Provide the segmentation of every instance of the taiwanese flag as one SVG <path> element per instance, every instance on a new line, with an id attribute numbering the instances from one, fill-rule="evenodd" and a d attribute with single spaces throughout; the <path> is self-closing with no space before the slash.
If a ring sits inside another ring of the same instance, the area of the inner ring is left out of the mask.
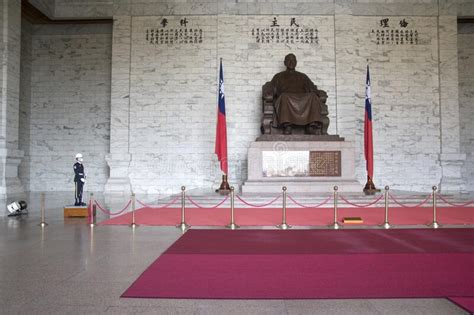
<path id="1" fill-rule="evenodd" d="M 368 179 L 371 181 L 373 177 L 373 150 L 372 127 L 372 121 L 371 98 L 371 84 L 369 71 L 369 67 L 367 64 L 366 85 L 365 108 L 364 135 L 364 147 Z"/>
<path id="2" fill-rule="evenodd" d="M 224 82 L 223 73 L 222 58 L 220 62 L 219 86 L 218 105 L 217 124 L 216 133 L 215 152 L 220 162 L 220 166 L 223 173 L 227 175 L 228 171 L 227 148 L 227 141 L 226 122 L 225 105 Z"/>

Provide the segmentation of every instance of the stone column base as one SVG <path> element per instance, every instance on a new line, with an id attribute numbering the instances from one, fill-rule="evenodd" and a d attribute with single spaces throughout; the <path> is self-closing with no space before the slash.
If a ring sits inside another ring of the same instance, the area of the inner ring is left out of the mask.
<path id="1" fill-rule="evenodd" d="M 21 195 L 25 193 L 24 189 L 18 176 L 18 167 L 21 162 L 24 155 L 23 151 L 19 150 L 9 149 L 2 148 L 4 149 L 0 149 L 0 169 L 1 173 L 0 182 L 0 199 L 6 199 L 8 195 Z"/>
<path id="2" fill-rule="evenodd" d="M 114 154 L 116 153 L 106 155 L 106 160 L 108 164 L 110 169 L 110 173 L 109 178 L 105 186 L 104 194 L 115 194 L 119 193 L 124 194 L 131 194 L 131 183 L 129 175 L 129 170 L 131 159 L 131 154 Z"/>
<path id="3" fill-rule="evenodd" d="M 467 190 L 466 183 L 463 181 L 461 173 L 462 171 L 462 167 L 466 158 L 466 154 L 456 153 L 452 153 L 450 154 L 441 154 L 440 158 L 442 170 L 442 176 L 439 189 L 442 192 L 463 192 Z"/>

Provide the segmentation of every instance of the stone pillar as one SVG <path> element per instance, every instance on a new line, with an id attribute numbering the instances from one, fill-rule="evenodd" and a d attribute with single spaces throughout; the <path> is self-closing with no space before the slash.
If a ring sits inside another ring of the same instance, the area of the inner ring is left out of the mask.
<path id="1" fill-rule="evenodd" d="M 0 199 L 5 199 L 8 194 L 16 194 L 25 193 L 18 176 L 18 168 L 23 156 L 23 151 L 18 149 L 19 107 L 20 63 L 21 27 L 21 1 L 0 0 L 0 18 L 1 22 L 0 45 L 2 62 L 1 67 L 2 73 L 0 77 L 1 86 L 0 97 Z"/>
<path id="2" fill-rule="evenodd" d="M 129 174 L 131 155 L 129 151 L 129 138 L 130 82 L 130 66 L 131 58 L 130 54 L 131 42 L 131 16 L 115 16 L 113 28 L 112 61 L 111 88 L 111 114 L 110 137 L 110 153 L 105 157 L 110 169 L 109 178 L 105 186 L 105 193 L 130 193 L 131 189 L 131 184 Z"/>
<path id="3" fill-rule="evenodd" d="M 440 81 L 440 104 L 441 126 L 441 141 L 440 160 L 442 171 L 442 175 L 440 183 L 440 188 L 443 192 L 448 191 L 464 191 L 466 188 L 462 179 L 461 170 L 466 157 L 460 150 L 460 127 L 459 106 L 458 83 L 458 60 L 457 37 L 457 16 L 440 16 L 438 25 L 439 29 L 439 57 L 440 71 L 439 75 Z"/>

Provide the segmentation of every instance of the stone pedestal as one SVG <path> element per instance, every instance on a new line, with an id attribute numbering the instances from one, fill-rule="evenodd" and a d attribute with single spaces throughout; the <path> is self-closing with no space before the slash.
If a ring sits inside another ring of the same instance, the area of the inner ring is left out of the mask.
<path id="1" fill-rule="evenodd" d="M 466 158 L 466 155 L 461 153 L 454 153 L 452 154 L 441 154 L 440 157 L 442 169 L 442 176 L 439 188 L 440 192 L 462 192 L 468 190 L 462 177 L 462 168 Z"/>
<path id="2" fill-rule="evenodd" d="M 333 191 L 333 187 L 337 185 L 340 192 L 361 192 L 364 186 L 355 179 L 355 152 L 353 143 L 346 141 L 326 141 L 321 141 L 257 141 L 252 143 L 248 152 L 248 180 L 242 185 L 242 194 L 263 193 L 278 193 L 282 191 L 282 186 L 286 186 L 289 193 L 306 193 L 329 192 Z M 313 159 L 315 154 L 319 156 L 317 160 Z M 323 157 L 327 154 L 327 158 Z M 309 166 L 310 162 L 313 166 Z"/>
<path id="3" fill-rule="evenodd" d="M 131 154 L 117 154 L 107 154 L 106 159 L 110 169 L 110 175 L 108 180 L 105 186 L 104 194 L 131 194 L 131 182 L 129 176 L 129 170 L 131 159 Z"/>
<path id="4" fill-rule="evenodd" d="M 8 195 L 20 195 L 24 193 L 23 187 L 18 176 L 18 167 L 24 155 L 23 151 L 19 150 L 9 149 L 0 149 L 0 161 L 1 165 L 0 168 L 3 172 L 3 180 L 0 186 L 0 199 L 4 198 Z"/>

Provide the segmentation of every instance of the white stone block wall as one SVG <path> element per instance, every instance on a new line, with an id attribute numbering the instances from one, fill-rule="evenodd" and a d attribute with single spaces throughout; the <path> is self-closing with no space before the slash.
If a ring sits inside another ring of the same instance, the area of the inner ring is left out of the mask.
<path id="1" fill-rule="evenodd" d="M 455 177 L 464 153 L 468 156 L 463 169 L 465 182 L 472 177 L 471 131 L 469 123 L 471 98 L 467 59 L 456 59 L 456 41 L 469 54 L 468 40 L 462 34 L 456 39 L 456 16 L 474 15 L 473 1 L 423 0 L 376 0 L 266 1 L 216 1 L 101 0 L 97 1 L 55 0 L 56 17 L 104 17 L 113 14 L 115 21 L 113 39 L 102 32 L 89 32 L 78 29 L 62 34 L 49 28 L 33 34 L 32 99 L 30 133 L 29 160 L 31 181 L 28 190 L 62 190 L 72 184 L 70 165 L 76 150 L 72 139 L 79 116 L 84 116 L 91 127 L 83 136 L 89 146 L 85 151 L 90 189 L 101 191 L 109 175 L 105 155 L 117 182 L 127 181 L 129 175 L 134 192 L 177 192 L 180 186 L 208 189 L 218 182 L 220 172 L 214 152 L 218 66 L 219 58 L 223 58 L 226 96 L 231 184 L 240 184 L 247 176 L 247 147 L 259 135 L 261 96 L 261 86 L 277 72 L 283 70 L 283 56 L 290 52 L 295 53 L 299 61 L 297 69 L 306 73 L 322 89 L 327 90 L 331 122 L 329 131 L 356 143 L 356 174 L 361 183 L 365 182 L 365 161 L 363 157 L 363 132 L 365 73 L 368 59 L 371 68 L 374 136 L 375 184 L 379 186 L 389 185 L 393 189 L 426 191 L 447 177 Z M 303 25 L 314 25 L 319 29 L 320 45 L 257 44 L 250 34 L 252 28 L 270 25 L 275 16 L 282 25 L 293 16 Z M 144 41 L 145 29 L 159 26 L 164 17 L 176 25 L 183 17 L 205 31 L 203 44 L 151 45 Z M 396 23 L 403 18 L 419 33 L 419 45 L 377 45 L 370 33 L 385 17 Z M 459 72 L 460 126 L 457 121 L 457 68 Z M 112 109 L 96 106 L 90 104 L 107 104 L 112 99 Z M 20 131 L 20 147 L 26 138 L 25 131 Z M 70 49 L 78 53 L 64 56 Z M 104 55 L 95 54 L 103 47 Z M 105 78 L 108 73 L 103 85 L 96 83 Z"/>
<path id="2" fill-rule="evenodd" d="M 341 130 L 356 128 L 356 136 L 357 178 L 364 183 L 366 179 L 363 134 L 365 108 L 365 84 L 367 59 L 369 64 L 372 83 L 372 110 L 374 154 L 374 179 L 376 184 L 382 187 L 388 184 L 392 189 L 429 190 L 432 185 L 439 183 L 441 169 L 438 161 L 440 150 L 440 133 L 438 63 L 437 18 L 431 17 L 420 17 L 390 16 L 389 26 L 399 29 L 399 21 L 404 19 L 409 23 L 406 29 L 416 29 L 419 33 L 419 45 L 377 45 L 372 29 L 379 30 L 380 20 L 385 17 L 351 17 L 337 18 L 338 36 L 336 45 L 342 45 L 338 50 L 338 72 L 342 74 L 338 79 L 338 115 L 341 116 Z"/>
<path id="3" fill-rule="evenodd" d="M 76 152 L 81 152 L 84 156 L 86 173 L 88 177 L 87 191 L 102 191 L 108 176 L 108 169 L 104 156 L 109 152 L 110 124 L 110 107 L 111 25 L 73 25 L 71 26 L 36 26 L 33 33 L 32 44 L 33 57 L 32 62 L 31 92 L 30 161 L 30 191 L 61 191 L 74 190 L 72 166 Z"/>
<path id="4" fill-rule="evenodd" d="M 258 136 L 261 113 L 261 86 L 276 73 L 283 70 L 283 57 L 290 52 L 296 53 L 299 62 L 297 68 L 304 72 L 322 89 L 327 90 L 331 122 L 329 132 L 356 141 L 358 164 L 357 173 L 360 181 L 365 182 L 365 161 L 363 157 L 363 127 L 366 62 L 368 58 L 372 73 L 375 177 L 381 185 L 389 184 L 396 189 L 427 190 L 440 181 L 440 117 L 438 60 L 437 19 L 433 17 L 390 17 L 396 25 L 403 18 L 420 33 L 418 45 L 376 45 L 371 29 L 376 29 L 382 17 L 352 17 L 312 16 L 301 16 L 297 19 L 302 25 L 319 28 L 320 43 L 316 46 L 255 43 L 250 33 L 252 28 L 269 26 L 274 17 L 282 24 L 289 23 L 290 16 L 192 16 L 188 19 L 205 30 L 205 42 L 201 45 L 149 45 L 145 40 L 146 28 L 158 27 L 162 17 L 134 17 L 132 24 L 133 31 L 131 92 L 130 151 L 132 158 L 131 171 L 132 185 L 136 191 L 150 191 L 168 189 L 182 185 L 202 188 L 211 186 L 220 175 L 213 152 L 216 109 L 217 64 L 219 58 L 223 58 L 226 95 L 230 168 L 230 178 L 235 184 L 246 180 L 247 147 Z M 170 25 L 185 17 L 168 17 Z M 334 38 L 334 24 L 337 30 Z"/>
<path id="5" fill-rule="evenodd" d="M 130 131 L 130 151 L 132 158 L 130 174 L 135 192 L 151 192 L 167 190 L 185 185 L 191 188 L 210 188 L 220 175 L 214 151 L 217 99 L 218 61 L 223 58 L 228 136 L 228 154 L 230 162 L 230 176 L 232 183 L 241 183 L 247 176 L 246 165 L 248 145 L 259 135 L 261 112 L 261 86 L 271 79 L 275 73 L 284 70 L 283 59 L 287 53 L 294 52 L 298 59 L 297 69 L 301 69 L 322 89 L 326 90 L 329 95 L 330 116 L 334 123 L 330 127 L 330 133 L 336 133 L 335 105 L 334 30 L 333 17 L 297 17 L 300 28 L 317 28 L 319 32 L 319 44 L 294 44 L 290 50 L 286 44 L 257 43 L 251 29 L 268 28 L 275 16 L 198 16 L 187 17 L 189 21 L 188 27 L 203 29 L 203 44 L 153 45 L 145 41 L 145 29 L 160 28 L 160 21 L 165 17 L 170 22 L 168 28 L 176 27 L 184 16 L 134 17 L 132 21 L 132 55 Z M 291 16 L 276 16 L 281 27 L 290 27 Z"/>
<path id="6" fill-rule="evenodd" d="M 251 142 L 260 135 L 260 127 L 262 111 L 262 85 L 271 80 L 273 75 L 285 69 L 283 62 L 285 55 L 291 52 L 296 55 L 298 62 L 296 69 L 306 73 L 319 88 L 324 90 L 329 94 L 327 103 L 329 108 L 331 123 L 328 133 L 335 134 L 337 125 L 335 105 L 334 30 L 333 17 L 329 16 L 311 17 L 307 16 L 298 16 L 295 21 L 303 28 L 318 29 L 319 44 L 311 44 L 257 43 L 251 35 L 252 29 L 263 28 L 267 29 L 272 23 L 273 18 L 277 18 L 278 24 L 283 28 L 289 28 L 292 16 L 288 15 L 264 16 L 219 16 L 218 56 L 223 58 L 226 94 L 226 110 L 228 125 L 228 144 L 231 178 L 238 184 L 247 179 L 247 151 Z"/>
<path id="7" fill-rule="evenodd" d="M 0 5 L 0 55 L 1 61 L 0 66 L 1 72 L 0 87 L 0 199 L 8 199 L 7 194 L 22 194 L 24 190 L 18 177 L 18 168 L 24 153 L 18 149 L 19 143 L 19 136 L 18 132 L 19 128 L 20 70 L 21 32 L 21 3 L 17 1 L 2 1 Z"/>
<path id="8" fill-rule="evenodd" d="M 56 0 L 28 0 L 28 1 L 49 18 L 54 18 L 55 16 L 55 12 Z"/>
<path id="9" fill-rule="evenodd" d="M 190 187 L 209 187 L 214 179 L 209 176 L 213 154 L 216 100 L 216 38 L 217 22 L 215 17 L 188 17 L 190 28 L 203 29 L 203 44 L 152 45 L 145 41 L 145 30 L 158 27 L 162 17 L 132 17 L 132 51 L 130 107 L 130 152 L 132 156 L 130 174 L 133 190 L 137 192 L 156 192 L 174 188 L 178 191 L 181 184 Z M 179 28 L 181 17 L 168 17 L 168 28 Z"/>
<path id="10" fill-rule="evenodd" d="M 460 130 L 459 107 L 458 57 L 457 32 L 457 17 L 452 15 L 447 15 L 438 17 L 439 25 L 438 29 L 439 43 L 439 66 L 440 72 L 439 76 L 440 88 L 441 140 L 441 151 L 440 158 L 442 169 L 442 177 L 440 183 L 440 189 L 443 191 L 454 191 L 465 190 L 465 186 L 462 181 L 461 169 L 465 160 L 465 155 L 460 153 Z"/>
<path id="11" fill-rule="evenodd" d="M 149 16 L 174 15 L 210 15 L 214 14 L 235 15 L 271 14 L 322 15 L 330 15 L 334 14 L 343 15 L 349 14 L 361 16 L 399 15 L 422 16 L 453 15 L 469 17 L 474 15 L 474 3 L 470 0 L 297 0 L 280 0 L 272 1 L 250 0 L 241 1 L 229 0 L 106 0 L 30 0 L 38 4 L 47 11 L 51 11 L 58 18 L 100 18 L 121 15 Z"/>
<path id="12" fill-rule="evenodd" d="M 114 3 L 120 4 L 123 2 L 128 2 L 132 0 L 54 0 L 54 14 L 55 18 L 87 17 L 90 18 L 110 18 L 113 14 Z"/>
<path id="13" fill-rule="evenodd" d="M 19 167 L 19 177 L 25 189 L 29 191 L 30 183 L 30 152 L 31 104 L 31 86 L 32 64 L 32 24 L 24 19 L 22 20 L 21 41 L 21 53 L 20 76 L 20 92 L 19 115 L 19 149 L 24 152 L 24 156 Z"/>
<path id="14" fill-rule="evenodd" d="M 110 171 L 108 179 L 104 188 L 105 192 L 126 192 L 127 194 L 131 192 L 131 188 L 129 172 L 131 157 L 129 153 L 130 123 L 130 89 L 131 83 L 130 79 L 131 63 L 131 22 L 132 20 L 130 16 L 114 16 L 113 28 L 111 60 L 112 65 L 111 74 L 111 105 L 110 119 L 111 123 L 110 128 L 110 154 L 106 155 L 106 160 Z"/>
<path id="15" fill-rule="evenodd" d="M 474 190 L 474 127 L 473 123 L 474 119 L 474 37 L 474 24 L 465 24 L 460 26 L 458 37 L 458 41 L 459 57 L 458 61 L 459 69 L 459 96 L 460 116 L 461 152 L 466 154 L 466 160 L 462 170 L 462 177 L 469 191 Z"/>
<path id="16" fill-rule="evenodd" d="M 2 128 L 0 134 L 0 147 L 12 150 L 18 150 L 18 123 L 19 119 L 18 114 L 19 95 L 20 73 L 21 26 L 21 7 L 18 3 L 5 1 L 2 5 L 1 45 L 2 67 L 2 80 L 1 93 L 0 97 L 2 110 L 0 116 L 0 121 Z"/>

